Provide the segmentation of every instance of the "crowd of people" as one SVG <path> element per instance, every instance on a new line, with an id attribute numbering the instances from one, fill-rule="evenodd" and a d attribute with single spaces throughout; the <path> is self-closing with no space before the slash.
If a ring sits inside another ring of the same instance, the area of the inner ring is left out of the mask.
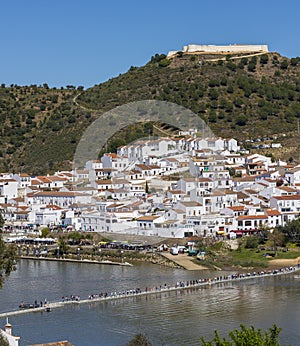
<path id="1" fill-rule="evenodd" d="M 184 281 L 179 281 L 174 285 L 167 285 L 166 283 L 162 285 L 150 287 L 146 287 L 143 291 L 139 288 L 132 289 L 128 290 L 118 291 L 105 292 L 101 292 L 97 294 L 92 294 L 88 296 L 88 300 L 100 300 L 110 298 L 118 298 L 135 295 L 147 294 L 164 291 L 173 290 L 184 288 L 196 287 L 201 286 L 214 284 L 218 283 L 234 281 L 259 277 L 270 276 L 281 274 L 288 274 L 300 270 L 300 263 L 296 266 L 292 266 L 284 268 L 265 271 L 242 273 L 236 273 L 228 275 L 223 276 L 223 275 L 212 278 L 206 278 L 196 279 Z"/>
<path id="2" fill-rule="evenodd" d="M 90 294 L 86 300 L 81 300 L 79 295 L 63 296 L 61 302 L 49 304 L 46 300 L 38 305 L 37 301 L 29 308 L 36 308 L 45 306 L 49 306 L 53 307 L 58 306 L 62 303 L 63 304 L 76 302 L 81 303 L 92 301 L 99 301 L 107 299 L 114 299 L 139 295 L 144 295 L 159 292 L 190 288 L 194 288 L 207 285 L 237 281 L 262 277 L 293 273 L 300 270 L 300 263 L 297 265 L 284 268 L 265 271 L 242 273 L 235 273 L 228 275 L 222 275 L 211 278 L 202 278 L 176 282 L 175 285 L 169 285 L 165 284 L 151 287 L 147 287 L 143 290 L 139 288 L 119 291 L 103 292 Z M 28 308 L 23 302 L 19 305 L 21 309 Z"/>

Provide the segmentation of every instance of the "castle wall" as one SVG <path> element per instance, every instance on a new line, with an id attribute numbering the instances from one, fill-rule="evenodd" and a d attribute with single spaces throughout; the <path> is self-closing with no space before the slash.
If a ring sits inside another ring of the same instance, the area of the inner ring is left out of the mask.
<path id="1" fill-rule="evenodd" d="M 248 52 L 268 52 L 268 46 L 266 45 L 228 45 L 224 46 L 210 45 L 198 45 L 192 44 L 190 45 L 184 46 L 182 50 L 185 53 L 201 52 L 218 53 L 229 53 Z"/>

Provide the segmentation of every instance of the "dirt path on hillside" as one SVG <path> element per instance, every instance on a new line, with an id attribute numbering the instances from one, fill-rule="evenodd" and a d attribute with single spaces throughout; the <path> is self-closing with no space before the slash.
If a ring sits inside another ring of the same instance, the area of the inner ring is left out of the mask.
<path id="1" fill-rule="evenodd" d="M 300 262 L 300 256 L 295 259 L 274 259 L 269 261 L 269 265 L 274 266 L 278 266 L 282 267 L 298 265 Z"/>
<path id="2" fill-rule="evenodd" d="M 189 256 L 186 254 L 173 255 L 169 253 L 161 253 L 161 255 L 172 261 L 176 263 L 182 267 L 187 270 L 202 270 L 209 269 L 204 266 L 200 264 L 199 265 L 193 262 L 193 260 L 196 258 L 192 256 Z"/>

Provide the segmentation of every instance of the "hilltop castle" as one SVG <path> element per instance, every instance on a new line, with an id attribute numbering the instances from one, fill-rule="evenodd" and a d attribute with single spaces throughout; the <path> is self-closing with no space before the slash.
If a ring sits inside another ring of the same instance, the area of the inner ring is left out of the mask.
<path id="1" fill-rule="evenodd" d="M 241 44 L 225 45 L 201 45 L 191 44 L 183 47 L 182 51 L 169 51 L 167 57 L 172 57 L 178 53 L 178 52 L 187 53 L 187 54 L 191 53 L 195 54 L 200 53 L 206 53 L 219 54 L 226 53 L 224 54 L 233 53 L 257 53 L 268 52 L 268 45 L 245 45 Z"/>

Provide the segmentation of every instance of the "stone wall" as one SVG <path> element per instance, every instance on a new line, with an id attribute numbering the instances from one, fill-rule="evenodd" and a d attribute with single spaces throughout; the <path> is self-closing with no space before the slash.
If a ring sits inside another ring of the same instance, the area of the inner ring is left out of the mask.
<path id="1" fill-rule="evenodd" d="M 210 45 L 198 45 L 192 44 L 190 45 L 184 46 L 182 51 L 186 53 L 200 52 L 219 53 L 228 53 L 247 52 L 268 52 L 268 46 L 266 45 L 228 45 L 224 46 Z"/>
<path id="2" fill-rule="evenodd" d="M 184 46 L 181 52 L 186 53 L 242 53 L 254 53 L 263 52 L 267 53 L 269 51 L 268 49 L 268 45 L 241 45 L 237 44 L 231 45 L 201 45 L 192 44 Z M 167 57 L 171 57 L 177 54 L 180 51 L 170 51 L 167 56 Z"/>

